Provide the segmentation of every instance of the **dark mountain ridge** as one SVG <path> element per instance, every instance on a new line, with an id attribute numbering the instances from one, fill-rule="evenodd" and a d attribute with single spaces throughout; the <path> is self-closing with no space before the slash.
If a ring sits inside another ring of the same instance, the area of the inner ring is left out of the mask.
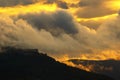
<path id="1" fill-rule="evenodd" d="M 0 78 L 3 80 L 114 80 L 111 78 L 103 75 L 87 72 L 83 70 L 81 70 L 77 68 L 71 67 L 59 62 L 43 53 L 39 53 L 37 49 L 20 49 L 16 48 L 6 47 L 5 49 L 4 47 L 0 53 Z"/>
<path id="2" fill-rule="evenodd" d="M 102 74 L 112 77 L 117 80 L 120 80 L 120 60 L 112 60 L 114 59 L 106 60 L 96 60 L 98 61 L 94 60 L 86 60 L 76 59 L 70 59 L 72 60 L 68 60 L 76 65 L 80 65 L 80 64 L 84 66 L 85 67 L 92 66 L 91 72 L 92 71 L 93 72 Z"/>

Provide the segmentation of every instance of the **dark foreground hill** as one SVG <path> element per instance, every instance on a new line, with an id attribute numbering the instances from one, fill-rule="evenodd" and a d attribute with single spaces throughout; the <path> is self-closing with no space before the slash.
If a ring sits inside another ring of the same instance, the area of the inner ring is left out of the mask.
<path id="1" fill-rule="evenodd" d="M 81 65 L 80 64 L 84 66 L 85 67 L 91 66 L 92 65 L 91 71 L 97 73 L 103 74 L 114 78 L 116 80 L 120 80 L 120 60 L 102 60 L 98 61 L 92 60 L 86 60 L 74 59 L 70 59 L 72 60 L 68 60 L 70 61 L 77 65 Z"/>
<path id="2" fill-rule="evenodd" d="M 71 67 L 56 61 L 52 58 L 48 56 L 45 54 L 40 53 L 35 49 L 27 49 L 27 50 L 12 48 L 6 48 L 0 52 L 0 80 L 114 80 L 109 77 L 102 75 L 88 72 Z"/>

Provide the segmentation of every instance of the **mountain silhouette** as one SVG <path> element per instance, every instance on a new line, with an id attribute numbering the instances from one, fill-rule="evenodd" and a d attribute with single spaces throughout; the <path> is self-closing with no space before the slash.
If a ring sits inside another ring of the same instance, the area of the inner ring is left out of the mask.
<path id="1" fill-rule="evenodd" d="M 88 72 L 81 70 L 77 68 L 71 67 L 59 62 L 43 53 L 39 53 L 37 49 L 21 49 L 9 47 L 5 47 L 7 48 L 2 48 L 1 52 L 0 53 L 0 76 L 1 80 L 113 80 L 113 79 L 107 76 L 106 76 L 99 74 Z"/>
<path id="2" fill-rule="evenodd" d="M 120 60 L 111 60 L 113 59 L 109 60 L 97 60 L 99 61 L 93 60 L 86 60 L 76 59 L 70 59 L 72 60 L 68 60 L 76 65 L 80 65 L 80 64 L 84 66 L 84 67 L 88 67 L 90 65 L 91 66 L 92 64 L 92 68 L 91 71 L 97 73 L 103 74 L 111 77 L 115 79 L 116 80 L 120 80 Z"/>

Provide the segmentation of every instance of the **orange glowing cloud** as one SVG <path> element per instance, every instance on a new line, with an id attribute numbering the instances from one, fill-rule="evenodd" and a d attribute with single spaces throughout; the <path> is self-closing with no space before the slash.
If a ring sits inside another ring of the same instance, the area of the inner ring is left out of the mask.
<path id="1" fill-rule="evenodd" d="M 120 60 L 120 54 L 119 53 L 120 51 L 110 50 L 106 50 L 98 53 L 88 54 L 80 54 L 79 59 L 88 60 L 107 60 L 111 59 L 116 60 Z"/>

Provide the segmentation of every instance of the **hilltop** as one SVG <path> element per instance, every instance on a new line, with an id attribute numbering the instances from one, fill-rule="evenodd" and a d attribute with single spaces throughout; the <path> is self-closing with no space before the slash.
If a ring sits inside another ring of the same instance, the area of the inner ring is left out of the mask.
<path id="1" fill-rule="evenodd" d="M 48 56 L 46 55 L 48 54 L 39 53 L 37 49 L 22 49 L 6 47 L 0 53 L 0 78 L 4 80 L 113 80 L 113 79 L 107 76 L 102 75 L 94 73 L 84 71 L 77 68 L 71 67 L 59 62 L 52 58 Z"/>

